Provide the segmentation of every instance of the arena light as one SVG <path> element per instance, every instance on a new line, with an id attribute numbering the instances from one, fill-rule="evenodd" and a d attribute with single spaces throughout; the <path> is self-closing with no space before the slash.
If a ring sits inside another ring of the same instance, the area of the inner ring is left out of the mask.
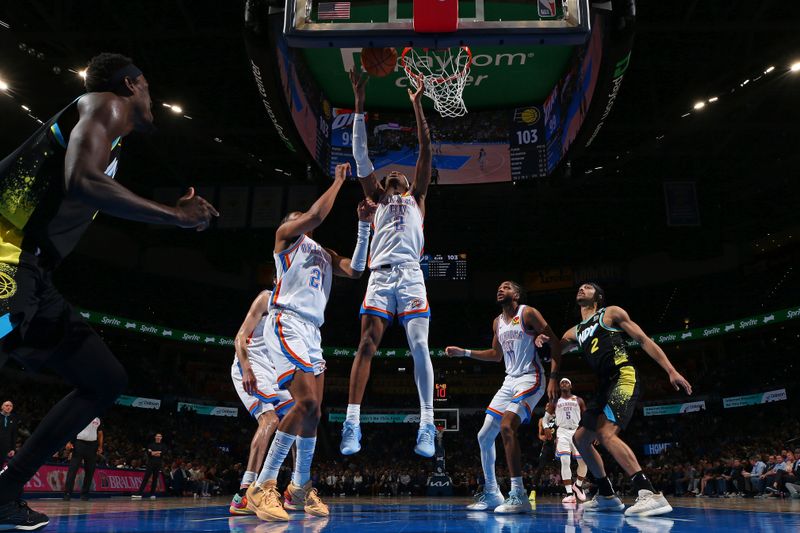
<path id="1" fill-rule="evenodd" d="M 796 62 L 790 65 L 790 71 L 792 72 L 796 72 L 800 71 L 800 62 Z"/>
<path id="2" fill-rule="evenodd" d="M 711 103 L 718 101 L 718 97 L 715 96 L 708 99 L 708 102 Z"/>
<path id="3" fill-rule="evenodd" d="M 750 82 L 750 79 L 745 79 L 740 85 L 742 88 Z"/>
<path id="4" fill-rule="evenodd" d="M 87 70 L 85 69 L 81 69 L 83 70 L 79 70 L 78 73 L 79 77 L 80 77 L 85 80 L 87 75 Z"/>
<path id="5" fill-rule="evenodd" d="M 688 112 L 686 113 L 682 115 L 681 114 L 681 118 L 684 118 L 690 115 L 692 113 Z"/>
<path id="6" fill-rule="evenodd" d="M 173 105 L 169 107 L 171 109 L 173 113 L 177 114 L 181 114 L 183 113 L 183 109 L 179 106 L 177 105 Z"/>
<path id="7" fill-rule="evenodd" d="M 30 112 L 30 108 L 29 107 L 25 105 L 21 105 L 21 108 L 26 111 Z"/>
<path id="8" fill-rule="evenodd" d="M 773 71 L 776 68 L 773 66 L 769 66 L 764 72 L 764 74 L 767 74 Z"/>
<path id="9" fill-rule="evenodd" d="M 8 91 L 9 87 L 9 86 L 4 80 L 0 79 L 0 91 Z"/>
<path id="10" fill-rule="evenodd" d="M 698 110 L 699 110 L 705 107 L 706 103 L 702 101 L 698 101 L 693 105 L 693 109 Z"/>

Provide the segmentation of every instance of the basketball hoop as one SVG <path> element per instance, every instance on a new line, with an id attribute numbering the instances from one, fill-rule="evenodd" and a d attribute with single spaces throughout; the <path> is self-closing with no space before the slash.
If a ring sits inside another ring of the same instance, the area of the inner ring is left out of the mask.
<path id="1" fill-rule="evenodd" d="M 419 79 L 424 82 L 424 95 L 433 100 L 435 110 L 443 117 L 460 117 L 467 113 L 462 94 L 470 68 L 472 60 L 472 54 L 468 46 L 462 46 L 442 50 L 424 49 L 418 51 L 411 47 L 406 47 L 402 53 L 401 62 L 407 77 L 414 89 L 418 89 Z"/>

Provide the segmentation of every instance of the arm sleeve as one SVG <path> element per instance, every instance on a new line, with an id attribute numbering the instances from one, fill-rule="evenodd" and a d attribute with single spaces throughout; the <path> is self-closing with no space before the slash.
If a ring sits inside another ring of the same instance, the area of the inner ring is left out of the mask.
<path id="1" fill-rule="evenodd" d="M 356 163 L 357 175 L 360 178 L 366 177 L 374 172 L 374 167 L 369 158 L 367 143 L 367 137 L 364 117 L 364 113 L 356 113 L 353 123 L 352 142 L 353 155 Z"/>
<path id="2" fill-rule="evenodd" d="M 364 271 L 366 267 L 370 228 L 370 223 L 365 221 L 359 221 L 358 226 L 357 239 L 356 246 L 354 250 L 351 265 L 353 269 L 360 272 Z"/>

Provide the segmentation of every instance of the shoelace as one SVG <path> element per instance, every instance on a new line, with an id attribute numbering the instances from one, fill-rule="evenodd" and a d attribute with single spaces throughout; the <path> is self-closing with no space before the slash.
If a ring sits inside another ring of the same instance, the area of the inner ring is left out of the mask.
<path id="1" fill-rule="evenodd" d="M 277 490 L 273 487 L 274 488 L 265 489 L 267 502 L 271 506 L 280 506 L 280 495 Z"/>
<path id="2" fill-rule="evenodd" d="M 343 430 L 343 436 L 344 438 L 348 438 L 352 437 L 355 438 L 355 426 L 344 425 Z"/>
<path id="3" fill-rule="evenodd" d="M 487 496 L 485 492 L 480 492 L 476 494 L 475 493 L 474 499 L 476 503 L 480 503 L 486 501 Z"/>
<path id="4" fill-rule="evenodd" d="M 306 499 L 310 501 L 314 504 L 322 504 L 321 500 L 318 495 L 317 490 L 316 488 L 311 488 L 307 494 Z"/>
<path id="5" fill-rule="evenodd" d="M 505 503 L 507 505 L 522 505 L 522 501 L 518 495 L 514 494 L 510 494 L 507 499 Z"/>
<path id="6" fill-rule="evenodd" d="M 426 429 L 422 429 L 424 430 L 421 430 L 420 441 L 422 443 L 428 444 L 428 443 L 432 444 L 433 442 L 433 436 L 431 432 Z"/>

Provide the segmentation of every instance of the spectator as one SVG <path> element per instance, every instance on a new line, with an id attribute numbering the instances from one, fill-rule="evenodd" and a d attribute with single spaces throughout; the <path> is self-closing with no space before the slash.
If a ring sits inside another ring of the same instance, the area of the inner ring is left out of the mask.
<path id="1" fill-rule="evenodd" d="M 5 400 L 0 409 L 0 468 L 16 453 L 16 445 L 18 430 L 18 422 L 16 418 L 12 413 L 15 404 L 10 400 Z"/>
<path id="2" fill-rule="evenodd" d="M 157 486 L 163 462 L 163 455 L 165 448 L 162 442 L 163 435 L 160 433 L 155 433 L 154 440 L 147 448 L 147 461 L 146 472 L 136 494 L 132 495 L 132 499 L 142 499 L 148 480 L 152 479 L 150 489 L 150 499 L 155 499 Z"/>

